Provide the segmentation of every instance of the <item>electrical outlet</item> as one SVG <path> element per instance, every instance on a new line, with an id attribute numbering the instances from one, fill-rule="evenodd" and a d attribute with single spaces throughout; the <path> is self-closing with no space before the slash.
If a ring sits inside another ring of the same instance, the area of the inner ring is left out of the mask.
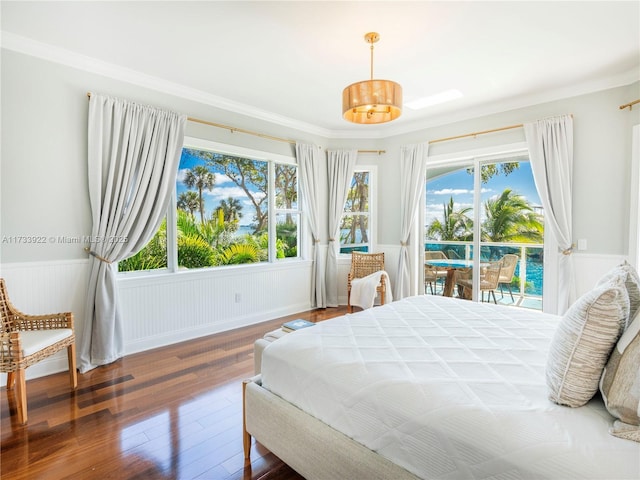
<path id="1" fill-rule="evenodd" d="M 579 239 L 578 242 L 578 250 L 584 251 L 582 250 L 587 250 L 587 240 L 585 239 Z"/>
<path id="2" fill-rule="evenodd" d="M 240 303 L 241 301 L 241 294 L 239 293 L 235 293 L 235 303 Z"/>

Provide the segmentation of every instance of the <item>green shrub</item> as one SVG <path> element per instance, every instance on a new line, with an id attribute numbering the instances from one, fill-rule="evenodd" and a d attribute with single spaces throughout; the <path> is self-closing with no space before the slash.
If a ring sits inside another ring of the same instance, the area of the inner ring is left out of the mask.
<path id="1" fill-rule="evenodd" d="M 166 220 L 164 220 L 153 238 L 138 252 L 134 255 L 118 262 L 118 272 L 130 271 L 149 270 L 167 268 L 166 226 Z"/>
<path id="2" fill-rule="evenodd" d="M 248 244 L 233 244 L 226 248 L 221 254 L 221 262 L 226 265 L 236 264 L 255 263 L 260 260 L 259 250 L 254 245 Z"/>
<path id="3" fill-rule="evenodd" d="M 177 243 L 178 251 L 178 263 L 180 267 L 189 268 L 200 268 L 215 265 L 215 261 L 216 257 L 213 249 L 206 241 L 199 237 L 190 235 L 180 235 Z"/>

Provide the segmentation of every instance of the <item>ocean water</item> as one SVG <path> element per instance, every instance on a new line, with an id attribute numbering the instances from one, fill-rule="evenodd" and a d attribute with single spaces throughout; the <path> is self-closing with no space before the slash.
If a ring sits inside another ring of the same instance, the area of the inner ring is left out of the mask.
<path id="1" fill-rule="evenodd" d="M 542 296 L 543 288 L 543 264 L 539 261 L 533 261 L 528 258 L 526 265 L 526 276 L 525 293 L 529 295 L 535 295 Z M 519 270 L 520 264 L 516 268 L 515 275 L 519 277 L 520 275 Z"/>

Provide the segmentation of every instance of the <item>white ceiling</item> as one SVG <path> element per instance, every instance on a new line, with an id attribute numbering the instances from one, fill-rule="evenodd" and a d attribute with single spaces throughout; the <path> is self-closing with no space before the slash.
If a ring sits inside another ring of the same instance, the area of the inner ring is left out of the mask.
<path id="1" fill-rule="evenodd" d="M 374 137 L 391 135 L 429 126 L 627 84 L 640 79 L 640 1 L 511 2 L 459 1 L 368 2 L 324 1 L 271 2 L 217 1 L 181 2 L 1 2 L 2 47 L 43 56 L 50 55 L 86 69 L 121 71 L 132 81 L 173 92 L 236 111 L 327 136 Z M 369 47 L 363 35 L 371 30 L 381 33 L 374 54 L 374 77 L 394 80 L 402 85 L 406 101 L 454 88 L 465 94 L 463 98 L 419 111 L 404 110 L 398 121 L 377 125 L 354 125 L 341 118 L 341 92 L 346 85 L 369 78 Z"/>

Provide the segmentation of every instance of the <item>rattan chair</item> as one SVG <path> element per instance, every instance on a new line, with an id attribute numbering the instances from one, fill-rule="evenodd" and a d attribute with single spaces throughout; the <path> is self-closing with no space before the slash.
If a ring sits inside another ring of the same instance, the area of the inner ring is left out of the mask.
<path id="1" fill-rule="evenodd" d="M 498 261 L 496 262 L 492 262 L 487 266 L 482 269 L 480 279 L 480 285 L 481 301 L 484 301 L 484 292 L 487 291 L 487 301 L 490 301 L 490 297 L 493 296 L 493 301 L 497 304 L 495 293 L 495 291 L 498 287 L 498 280 L 500 276 L 502 261 Z M 472 290 L 472 278 L 465 278 L 460 275 L 456 277 L 456 283 L 463 289 L 463 298 L 470 298 L 469 292 Z"/>
<path id="2" fill-rule="evenodd" d="M 385 270 L 384 253 L 370 253 L 352 252 L 351 268 L 347 280 L 347 304 L 348 312 L 352 312 L 351 299 L 351 284 L 353 279 L 362 278 L 376 272 Z M 383 305 L 385 301 L 386 285 L 385 277 L 383 275 L 376 290 L 380 297 L 380 304 Z"/>
<path id="3" fill-rule="evenodd" d="M 503 285 L 506 285 L 510 294 L 512 301 L 514 301 L 513 292 L 512 294 L 511 284 L 515 273 L 515 269 L 519 259 L 518 255 L 512 254 L 505 254 L 502 258 L 502 265 L 500 273 L 500 276 L 498 281 L 501 293 L 501 298 L 505 297 L 504 296 L 503 289 Z"/>
<path id="4" fill-rule="evenodd" d="M 0 305 L 2 325 L 2 330 L 0 334 L 0 373 L 7 373 L 7 390 L 11 390 L 16 385 L 17 408 L 18 420 L 20 424 L 26 424 L 28 419 L 27 412 L 25 369 L 30 366 L 66 348 L 68 356 L 71 389 L 77 388 L 77 378 L 75 354 L 75 336 L 73 322 L 73 314 L 70 312 L 40 315 L 27 315 L 17 310 L 9 300 L 4 279 L 0 279 Z"/>
<path id="5" fill-rule="evenodd" d="M 446 278 L 448 271 L 447 269 L 438 268 L 437 266 L 430 265 L 426 263 L 427 260 L 448 259 L 444 252 L 440 251 L 424 251 L 424 257 L 425 261 L 424 268 L 424 285 L 425 293 L 427 293 L 427 286 L 431 290 L 431 294 L 435 294 L 437 290 L 438 280 Z"/>

